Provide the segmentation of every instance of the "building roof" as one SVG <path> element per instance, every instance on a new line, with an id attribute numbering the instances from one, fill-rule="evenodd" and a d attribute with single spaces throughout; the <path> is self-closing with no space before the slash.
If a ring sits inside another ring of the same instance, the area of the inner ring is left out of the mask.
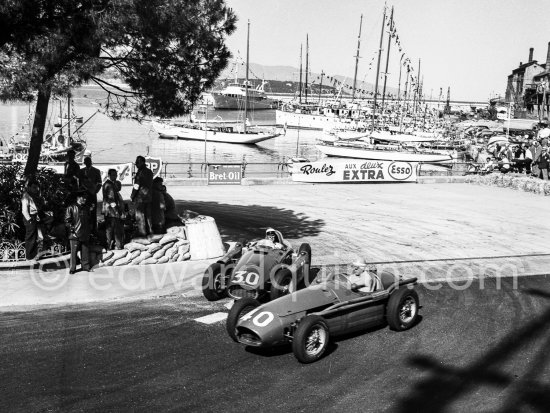
<path id="1" fill-rule="evenodd" d="M 532 61 L 525 63 L 519 66 L 515 69 L 513 69 L 512 74 L 518 73 L 520 72 L 524 72 L 526 68 L 532 65 L 536 64 L 538 65 L 538 61 L 536 60 L 532 60 Z M 543 67 L 544 66 L 540 65 L 539 66 Z"/>

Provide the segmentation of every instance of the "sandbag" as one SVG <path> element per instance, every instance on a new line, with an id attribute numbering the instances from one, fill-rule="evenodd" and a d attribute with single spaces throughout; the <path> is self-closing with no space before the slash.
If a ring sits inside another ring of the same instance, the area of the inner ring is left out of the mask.
<path id="1" fill-rule="evenodd" d="M 173 260 L 172 259 L 178 252 L 178 246 L 177 248 L 174 244 L 172 247 L 168 248 L 165 252 L 164 256 L 168 257 L 169 260 Z"/>
<path id="2" fill-rule="evenodd" d="M 131 265 L 138 265 L 143 261 L 148 259 L 152 257 L 152 255 L 147 251 L 145 251 L 143 252 L 132 260 Z"/>
<path id="3" fill-rule="evenodd" d="M 153 254 L 159 250 L 162 249 L 163 246 L 158 243 L 154 243 L 149 245 L 147 250 L 152 254 Z"/>
<path id="4" fill-rule="evenodd" d="M 182 255 L 190 251 L 190 247 L 189 243 L 185 244 L 184 244 L 178 247 L 178 254 L 180 254 Z"/>
<path id="5" fill-rule="evenodd" d="M 135 238 L 130 242 L 133 242 L 141 244 L 146 246 L 152 243 L 152 241 L 150 239 L 146 238 Z"/>
<path id="6" fill-rule="evenodd" d="M 167 230 L 167 233 L 171 235 L 175 236 L 180 239 L 187 239 L 187 236 L 185 226 L 179 226 L 175 227 L 172 227 Z"/>
<path id="7" fill-rule="evenodd" d="M 129 257 L 131 261 L 132 260 L 141 255 L 142 251 L 138 250 L 135 250 L 131 252 L 126 256 Z"/>
<path id="8" fill-rule="evenodd" d="M 164 256 L 160 258 L 157 262 L 157 264 L 161 264 L 166 263 L 170 260 L 169 259 L 167 256 Z"/>
<path id="9" fill-rule="evenodd" d="M 126 249 L 130 251 L 140 250 L 141 251 L 147 250 L 147 246 L 140 243 L 135 242 L 131 242 L 124 245 L 124 249 Z"/>
<path id="10" fill-rule="evenodd" d="M 167 234 L 163 236 L 163 238 L 158 242 L 162 245 L 165 245 L 169 243 L 172 243 L 177 241 L 177 237 L 174 237 L 176 236 L 169 234 Z"/>
<path id="11" fill-rule="evenodd" d="M 153 254 L 153 258 L 159 259 L 159 258 L 163 257 L 168 249 L 173 245 L 171 244 L 165 244 L 162 248 Z"/>
<path id="12" fill-rule="evenodd" d="M 128 265 L 132 260 L 131 256 L 129 255 L 126 256 L 115 261 L 112 265 L 113 266 L 117 266 Z"/>
<path id="13" fill-rule="evenodd" d="M 143 265 L 156 264 L 158 260 L 152 257 L 141 261 L 140 265 Z"/>
<path id="14" fill-rule="evenodd" d="M 113 257 L 113 251 L 106 251 L 106 252 L 101 254 L 100 261 L 104 262 L 108 260 Z"/>
<path id="15" fill-rule="evenodd" d="M 129 252 L 129 251 L 125 249 L 120 249 L 122 250 L 114 250 L 111 259 L 115 261 L 126 256 Z"/>
<path id="16" fill-rule="evenodd" d="M 155 234 L 148 236 L 148 238 L 151 242 L 152 243 L 158 243 L 164 236 L 164 234 Z"/>

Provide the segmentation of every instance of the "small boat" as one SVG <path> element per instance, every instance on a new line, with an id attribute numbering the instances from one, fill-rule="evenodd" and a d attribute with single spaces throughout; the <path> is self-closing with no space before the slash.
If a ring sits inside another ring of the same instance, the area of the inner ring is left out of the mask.
<path id="1" fill-rule="evenodd" d="M 209 124 L 205 123 L 201 124 L 194 123 L 189 122 L 185 123 L 164 123 L 152 121 L 152 126 L 161 139 L 190 140 L 239 144 L 253 144 L 277 137 L 281 134 L 274 128 L 267 128 L 255 126 L 244 127 L 241 123 L 237 125 Z"/>
<path id="2" fill-rule="evenodd" d="M 453 160 L 452 154 L 447 152 L 439 153 L 433 151 L 414 148 L 405 148 L 401 145 L 389 145 L 373 144 L 360 141 L 337 141 L 332 143 L 326 142 L 315 145 L 317 149 L 327 156 L 362 159 L 394 161 L 419 162 L 449 162 Z"/>

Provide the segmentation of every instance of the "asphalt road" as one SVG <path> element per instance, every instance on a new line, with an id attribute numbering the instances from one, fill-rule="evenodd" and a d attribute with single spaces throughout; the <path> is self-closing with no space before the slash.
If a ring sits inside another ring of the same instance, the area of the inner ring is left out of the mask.
<path id="1" fill-rule="evenodd" d="M 0 404 L 2 411 L 239 411 L 287 411 L 408 412 L 547 412 L 550 402 L 550 276 L 521 277 L 515 286 L 512 279 L 503 279 L 500 286 L 494 279 L 459 290 L 445 286 L 437 291 L 419 286 L 421 322 L 409 331 L 398 333 L 383 327 L 333 342 L 326 357 L 311 365 L 299 364 L 288 347 L 267 351 L 254 351 L 232 342 L 226 333 L 223 321 L 208 326 L 194 321 L 198 317 L 225 310 L 227 300 L 210 304 L 199 296 L 192 299 L 175 296 L 146 301 L 44 309 L 25 312 L 2 313 L 0 317 Z"/>

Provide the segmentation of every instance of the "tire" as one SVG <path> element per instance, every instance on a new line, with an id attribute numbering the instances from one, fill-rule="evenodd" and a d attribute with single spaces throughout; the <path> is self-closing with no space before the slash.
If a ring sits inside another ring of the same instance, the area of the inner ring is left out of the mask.
<path id="1" fill-rule="evenodd" d="M 293 336 L 292 346 L 293 352 L 298 361 L 305 364 L 314 362 L 321 358 L 327 349 L 330 337 L 328 326 L 323 317 L 315 315 L 309 315 L 301 320 Z"/>
<path id="2" fill-rule="evenodd" d="M 226 322 L 226 329 L 230 337 L 237 343 L 236 326 L 239 319 L 246 314 L 261 305 L 257 300 L 250 298 L 243 298 L 235 301 L 228 315 Z"/>
<path id="3" fill-rule="evenodd" d="M 403 331 L 412 327 L 416 322 L 418 318 L 419 301 L 418 294 L 413 290 L 406 288 L 401 288 L 396 290 L 390 297 L 386 309 L 386 319 L 391 330 L 398 331 Z"/>
<path id="4" fill-rule="evenodd" d="M 270 300 L 274 300 L 295 291 L 295 287 L 293 283 L 293 277 L 292 273 L 289 269 L 283 268 L 278 271 L 274 276 L 270 291 Z"/>
<path id="5" fill-rule="evenodd" d="M 202 282 L 203 294 L 205 298 L 209 301 L 216 301 L 221 299 L 227 296 L 227 291 L 222 282 L 222 276 L 221 272 L 222 268 L 221 264 L 217 263 L 212 263 L 206 270 L 204 274 Z"/>

